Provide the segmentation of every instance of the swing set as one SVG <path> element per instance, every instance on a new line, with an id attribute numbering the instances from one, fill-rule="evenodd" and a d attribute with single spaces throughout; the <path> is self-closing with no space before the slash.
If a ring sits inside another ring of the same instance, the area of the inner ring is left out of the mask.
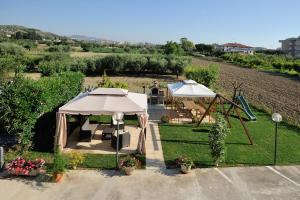
<path id="1" fill-rule="evenodd" d="M 232 127 L 232 125 L 229 118 L 231 110 L 233 109 L 237 115 L 239 120 L 248 139 L 251 145 L 253 145 L 253 142 L 250 136 L 249 130 L 248 130 L 244 121 L 241 115 L 240 111 L 246 112 L 244 108 L 237 104 L 234 100 L 230 100 L 220 94 L 216 94 L 216 95 L 212 101 L 210 103 L 208 107 L 203 115 L 200 119 L 197 124 L 197 128 L 200 125 L 205 117 L 210 114 L 213 109 L 217 112 L 217 109 L 214 109 L 217 105 L 218 103 L 221 109 L 220 114 L 221 112 L 224 116 L 227 122 L 229 127 Z M 230 106 L 228 110 L 227 111 L 224 104 L 226 103 L 230 104 Z M 240 84 L 238 87 L 235 87 L 234 96 L 236 95 L 237 88 L 241 86 Z"/>

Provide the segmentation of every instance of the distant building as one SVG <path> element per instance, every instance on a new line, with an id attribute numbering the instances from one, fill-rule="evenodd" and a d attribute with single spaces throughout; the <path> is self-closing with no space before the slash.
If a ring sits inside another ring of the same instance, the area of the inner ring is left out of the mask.
<path id="1" fill-rule="evenodd" d="M 290 38 L 283 40 L 279 40 L 280 44 L 281 42 L 281 47 L 282 51 L 294 57 L 300 57 L 300 36 L 297 38 Z"/>
<path id="2" fill-rule="evenodd" d="M 226 52 L 235 52 L 247 54 L 251 54 L 251 56 L 254 52 L 254 48 L 249 46 L 237 43 L 227 43 L 222 45 L 214 44 L 213 43 L 214 48 L 218 50 L 220 50 Z"/>
<path id="3" fill-rule="evenodd" d="M 248 54 L 253 54 L 253 48 L 249 46 L 237 43 L 227 43 L 222 45 L 224 49 L 224 52 L 236 52 Z"/>

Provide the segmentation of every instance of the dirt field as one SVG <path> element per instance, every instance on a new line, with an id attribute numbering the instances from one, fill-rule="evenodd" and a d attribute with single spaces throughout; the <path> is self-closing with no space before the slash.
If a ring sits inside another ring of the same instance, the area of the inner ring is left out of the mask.
<path id="1" fill-rule="evenodd" d="M 91 57 L 102 56 L 106 56 L 114 53 L 103 53 L 87 52 L 80 52 L 72 51 L 71 53 L 70 51 L 70 56 L 73 57 Z"/>
<path id="2" fill-rule="evenodd" d="M 157 75 L 149 76 L 151 75 L 147 75 L 143 76 L 109 76 L 109 77 L 112 81 L 116 81 L 127 82 L 129 91 L 136 92 L 143 92 L 143 87 L 142 89 L 143 84 L 147 88 L 152 85 L 152 83 L 154 80 L 158 81 L 161 85 L 166 87 L 168 83 L 177 81 L 176 80 L 176 76 Z M 85 77 L 84 85 L 85 87 L 92 86 L 96 86 L 98 82 L 102 80 L 102 77 Z"/>
<path id="3" fill-rule="evenodd" d="M 238 83 L 243 83 L 242 88 L 244 92 L 245 98 L 253 104 L 267 109 L 272 112 L 278 112 L 293 121 L 300 123 L 300 79 L 286 76 L 276 73 L 264 72 L 253 69 L 242 68 L 240 67 L 225 63 L 209 61 L 200 59 L 193 59 L 193 64 L 197 65 L 201 65 L 218 64 L 220 67 L 220 76 L 218 82 L 218 86 L 221 91 L 227 94 L 232 94 L 233 88 L 231 82 L 238 81 Z"/>
<path id="4" fill-rule="evenodd" d="M 243 68 L 229 64 L 199 59 L 193 59 L 193 64 L 198 65 L 203 65 L 216 64 L 220 65 L 220 76 L 217 85 L 219 91 L 227 96 L 233 95 L 233 87 L 231 82 L 238 81 L 238 83 L 243 83 L 242 88 L 246 99 L 254 105 L 261 107 L 272 112 L 279 112 L 285 117 L 294 122 L 300 123 L 300 79 L 290 77 L 276 73 L 264 72 L 251 69 Z M 117 76 L 109 77 L 114 81 L 121 81 L 127 83 L 130 91 L 137 92 L 143 92 L 143 84 L 147 88 L 152 85 L 153 80 L 157 80 L 160 84 L 165 85 L 169 82 L 176 82 L 176 76 L 163 76 L 155 75 L 153 76 Z M 85 77 L 84 87 L 92 86 L 96 86 L 98 81 L 102 79 L 101 77 Z M 37 73 L 31 73 L 27 75 L 34 79 L 38 79 L 41 75 Z"/>

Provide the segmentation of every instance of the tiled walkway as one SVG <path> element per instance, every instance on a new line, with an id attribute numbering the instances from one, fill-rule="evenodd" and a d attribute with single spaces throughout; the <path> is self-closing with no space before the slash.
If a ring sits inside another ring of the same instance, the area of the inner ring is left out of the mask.
<path id="1" fill-rule="evenodd" d="M 148 109 L 149 115 L 149 121 L 147 129 L 146 148 L 146 168 L 149 169 L 158 170 L 162 170 L 166 168 L 164 161 L 162 146 L 161 144 L 159 130 L 157 122 L 160 120 L 161 115 L 164 115 L 164 107 L 162 106 L 157 105 L 157 106 L 150 105 Z"/>

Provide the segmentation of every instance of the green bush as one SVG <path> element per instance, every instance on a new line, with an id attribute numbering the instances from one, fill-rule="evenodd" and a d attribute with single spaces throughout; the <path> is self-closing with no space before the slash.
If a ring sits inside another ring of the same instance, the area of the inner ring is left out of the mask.
<path id="1" fill-rule="evenodd" d="M 83 164 L 83 163 L 85 159 L 84 154 L 83 154 L 80 152 L 74 150 L 72 151 L 67 153 L 66 155 L 68 162 L 68 164 L 72 169 L 76 169 L 79 165 Z"/>
<path id="2" fill-rule="evenodd" d="M 70 70 L 70 65 L 68 61 L 60 61 L 53 60 L 49 61 L 42 61 L 39 65 L 39 69 L 40 71 L 43 76 L 50 76 L 54 74 L 59 73 L 65 72 Z M 79 69 L 78 71 L 80 71 Z"/>
<path id="3" fill-rule="evenodd" d="M 70 70 L 76 72 L 81 72 L 86 73 L 88 69 L 94 68 L 92 67 L 94 66 L 88 67 L 87 59 L 83 58 L 76 58 L 74 59 L 73 59 L 71 63 Z"/>
<path id="4" fill-rule="evenodd" d="M 7 42 L 4 42 L 0 43 L 0 81 L 7 76 L 8 72 L 16 70 L 17 68 L 22 66 L 24 61 L 24 56 L 25 52 L 24 48 L 14 43 Z"/>
<path id="5" fill-rule="evenodd" d="M 169 123 L 170 121 L 170 120 L 169 116 L 165 115 L 164 114 L 161 118 L 161 123 Z"/>
<path id="6" fill-rule="evenodd" d="M 116 55 L 108 55 L 110 56 L 103 57 L 101 60 L 101 64 L 105 70 L 107 70 L 113 73 L 117 73 L 122 71 L 123 68 L 127 58 L 126 56 Z"/>
<path id="7" fill-rule="evenodd" d="M 55 46 L 50 46 L 47 50 L 47 51 L 52 52 L 68 52 L 72 49 L 71 48 L 69 45 L 53 45 Z"/>
<path id="8" fill-rule="evenodd" d="M 108 78 L 105 74 L 102 76 L 102 80 L 98 82 L 98 87 L 107 88 L 120 88 L 127 89 L 128 87 L 127 83 L 119 82 L 118 81 L 116 82 L 111 81 L 109 77 Z"/>
<path id="9" fill-rule="evenodd" d="M 22 151 L 32 147 L 32 141 L 34 134 L 34 128 L 38 120 L 44 113 L 51 112 L 59 106 L 68 101 L 79 93 L 82 89 L 83 77 L 82 73 L 69 73 L 71 72 L 49 77 L 44 77 L 36 81 L 32 80 L 19 75 L 13 78 L 12 82 L 8 82 L 4 83 L 0 97 L 0 122 L 1 130 L 5 130 L 5 134 L 11 134 L 17 137 Z"/>
<path id="10" fill-rule="evenodd" d="M 67 161 L 64 155 L 58 150 L 57 149 L 54 155 L 53 165 L 52 169 L 52 173 L 57 174 L 64 173 L 66 171 Z"/>
<path id="11" fill-rule="evenodd" d="M 221 115 L 217 114 L 215 120 L 216 120 L 214 125 L 212 126 L 210 131 L 209 134 L 209 145 L 211 150 L 211 154 L 216 166 L 218 166 L 220 162 L 223 162 L 225 158 L 226 149 L 225 148 L 225 139 L 228 134 L 230 134 L 230 130 L 227 126 L 227 122 L 225 120 Z"/>
<path id="12" fill-rule="evenodd" d="M 4 42 L 0 43 L 0 54 L 1 56 L 8 55 L 18 56 L 22 56 L 26 53 L 25 52 L 24 48 L 19 45 L 18 45 L 14 43 L 7 42 Z"/>
<path id="13" fill-rule="evenodd" d="M 191 79 L 195 81 L 208 87 L 211 87 L 216 81 L 218 77 L 219 73 L 219 67 L 216 65 L 210 65 L 206 67 L 192 66 L 190 66 L 185 68 L 185 74 L 186 78 Z"/>

